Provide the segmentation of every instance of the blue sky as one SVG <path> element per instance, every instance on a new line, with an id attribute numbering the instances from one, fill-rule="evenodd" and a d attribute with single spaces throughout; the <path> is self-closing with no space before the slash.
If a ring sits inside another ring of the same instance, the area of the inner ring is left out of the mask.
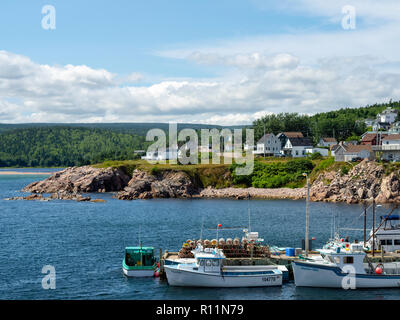
<path id="1" fill-rule="evenodd" d="M 386 72 L 397 80 L 398 66 L 396 36 L 399 25 L 399 6 L 396 1 L 386 0 L 380 2 L 352 0 L 357 13 L 357 29 L 344 31 L 341 24 L 343 6 L 349 1 L 309 0 L 290 1 L 246 0 L 171 0 L 65 1 L 3 0 L 0 4 L 0 46 L 3 56 L 0 60 L 12 70 L 21 70 L 20 82 L 11 81 L 11 75 L 0 75 L 0 122 L 75 121 L 163 121 L 248 123 L 262 114 L 282 111 L 312 113 L 345 106 L 355 106 L 400 98 L 396 84 L 387 81 Z M 41 26 L 43 5 L 53 5 L 56 10 L 56 30 L 44 30 Z M 372 69 L 375 75 L 369 84 L 365 82 Z M 31 88 L 29 79 L 41 79 Z M 88 110 L 77 116 L 77 110 Z M 126 113 L 126 117 L 119 116 L 122 111 Z M 345 71 L 335 75 L 338 69 Z M 62 93 L 71 90 L 68 96 Z M 368 92 L 360 95 L 360 90 Z"/>

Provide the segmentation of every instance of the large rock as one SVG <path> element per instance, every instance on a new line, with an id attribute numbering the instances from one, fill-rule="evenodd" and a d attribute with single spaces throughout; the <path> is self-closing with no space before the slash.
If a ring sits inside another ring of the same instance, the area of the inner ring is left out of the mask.
<path id="1" fill-rule="evenodd" d="M 37 193 L 55 193 L 59 192 L 64 193 L 76 193 L 99 192 L 121 191 L 128 183 L 131 178 L 122 171 L 122 170 L 114 168 L 104 168 L 106 169 L 95 168 L 88 166 L 81 167 L 72 167 L 56 173 L 50 177 L 42 181 L 32 183 L 22 190 L 26 192 Z"/>
<path id="2" fill-rule="evenodd" d="M 182 171 L 177 171 L 169 170 L 160 172 L 156 175 L 152 175 L 140 170 L 134 170 L 132 178 L 129 182 L 127 187 L 116 195 L 117 198 L 123 200 L 143 199 L 156 198 L 187 198 L 199 193 L 199 188 L 192 180 L 188 174 Z"/>
<path id="3" fill-rule="evenodd" d="M 348 173 L 343 175 L 339 172 L 332 171 L 321 174 L 314 182 L 310 191 L 310 199 L 313 201 L 322 201 L 356 203 L 364 201 L 370 201 L 374 199 L 377 203 L 397 202 L 400 197 L 400 185 L 399 176 L 400 172 L 396 171 L 387 176 L 384 175 L 384 170 L 383 166 L 373 161 L 365 160 L 352 168 Z"/>

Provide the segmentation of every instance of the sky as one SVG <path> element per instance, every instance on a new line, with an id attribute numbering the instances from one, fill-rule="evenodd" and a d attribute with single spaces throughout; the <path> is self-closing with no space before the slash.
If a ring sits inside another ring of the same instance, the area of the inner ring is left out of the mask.
<path id="1" fill-rule="evenodd" d="M 347 107 L 357 107 L 400 99 L 400 0 L 282 0 L 278 1 L 262 0 L 117 0 L 113 1 L 97 0 L 78 1 L 74 0 L 1 0 L 0 5 L 0 123 L 50 122 L 178 122 L 228 125 L 247 124 L 266 114 L 285 112 L 312 114 Z M 56 11 L 52 17 L 43 7 L 50 5 Z"/>

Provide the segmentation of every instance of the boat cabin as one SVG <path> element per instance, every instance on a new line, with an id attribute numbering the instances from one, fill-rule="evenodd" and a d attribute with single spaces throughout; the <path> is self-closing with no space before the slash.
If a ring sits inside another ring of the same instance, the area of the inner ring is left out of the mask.
<path id="1" fill-rule="evenodd" d="M 222 251 L 223 250 L 210 248 L 205 248 L 194 251 L 196 267 L 198 271 L 205 272 L 209 273 L 210 272 L 220 273 L 223 265 L 223 261 L 225 258 L 225 256 Z"/>
<path id="2" fill-rule="evenodd" d="M 126 247 L 125 250 L 125 264 L 129 267 L 152 267 L 155 263 L 156 261 L 153 247 Z"/>
<path id="3" fill-rule="evenodd" d="M 376 233 L 376 240 L 377 248 L 382 249 L 387 252 L 393 252 L 400 249 L 400 215 L 391 215 L 389 216 L 380 216 L 381 220 L 385 220 L 383 225 Z"/>

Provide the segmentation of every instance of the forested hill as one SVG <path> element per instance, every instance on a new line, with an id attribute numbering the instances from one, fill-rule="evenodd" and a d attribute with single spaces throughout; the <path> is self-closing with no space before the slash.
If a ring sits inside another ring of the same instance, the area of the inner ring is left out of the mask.
<path id="1" fill-rule="evenodd" d="M 255 130 L 255 135 L 256 141 L 263 136 L 263 132 L 276 134 L 280 132 L 295 131 L 300 131 L 306 136 L 313 138 L 314 142 L 317 143 L 321 137 L 334 137 L 339 140 L 356 139 L 368 129 L 363 120 L 366 119 L 373 119 L 386 108 L 391 107 L 400 111 L 400 101 L 395 102 L 391 101 L 388 103 L 378 104 L 357 108 L 343 108 L 338 110 L 315 114 L 316 115 L 304 115 L 296 113 L 284 113 L 268 115 L 253 122 L 253 126 Z"/>
<path id="2" fill-rule="evenodd" d="M 0 167 L 52 167 L 77 166 L 96 163 L 106 160 L 118 160 L 135 159 L 135 155 L 134 150 L 143 148 L 146 144 L 144 136 L 115 132 L 110 130 L 100 129 L 59 127 L 44 127 L 25 129 L 10 130 L 0 134 Z"/>
<path id="3" fill-rule="evenodd" d="M 12 124 L 4 124 L 0 123 L 0 133 L 12 130 L 19 129 L 30 129 L 39 128 L 60 127 L 82 128 L 97 129 L 103 129 L 121 133 L 128 133 L 143 136 L 145 136 L 149 130 L 156 128 L 163 129 L 168 136 L 169 123 L 34 123 Z M 178 126 L 178 131 L 186 128 L 190 128 L 195 130 L 216 128 L 219 129 L 226 128 L 218 125 L 195 124 L 179 123 Z M 225 126 L 231 129 L 245 127 L 243 126 Z"/>

